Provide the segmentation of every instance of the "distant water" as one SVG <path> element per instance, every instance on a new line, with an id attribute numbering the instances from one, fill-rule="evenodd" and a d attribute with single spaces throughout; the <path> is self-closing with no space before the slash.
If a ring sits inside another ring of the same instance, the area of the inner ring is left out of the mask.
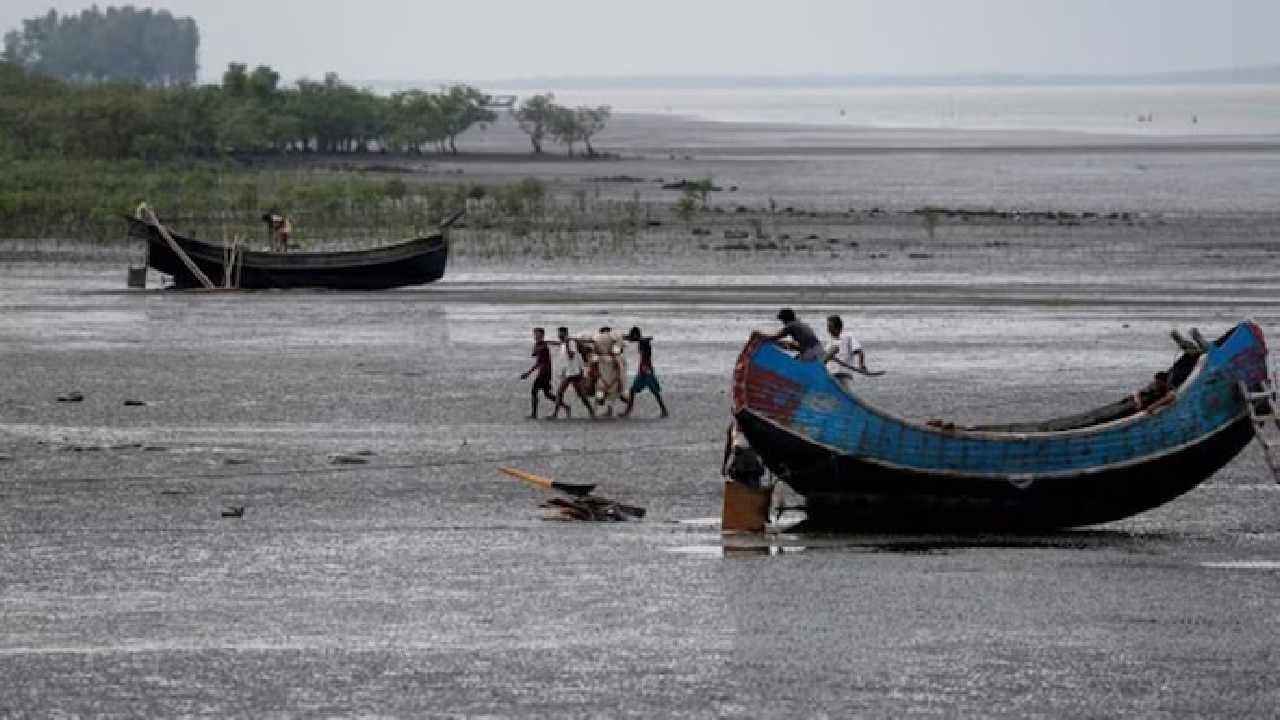
<path id="1" fill-rule="evenodd" d="M 616 112 L 669 114 L 712 121 L 773 123 L 885 128 L 1064 131 L 1145 135 L 1255 135 L 1280 134 L 1280 85 L 1217 85 L 1159 86 L 1021 86 L 870 87 L 693 89 L 583 89 L 556 93 L 558 102 L 569 105 L 611 105 Z"/>

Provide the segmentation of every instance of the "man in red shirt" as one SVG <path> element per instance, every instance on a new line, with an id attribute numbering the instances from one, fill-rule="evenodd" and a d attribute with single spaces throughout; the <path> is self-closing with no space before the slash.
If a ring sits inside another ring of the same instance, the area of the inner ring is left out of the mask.
<path id="1" fill-rule="evenodd" d="M 532 374 L 537 373 L 531 389 L 531 410 L 530 419 L 538 419 L 539 392 L 555 404 L 557 399 L 551 388 L 552 368 L 549 346 L 545 339 L 545 331 L 542 327 L 533 328 L 534 345 L 531 355 L 535 360 L 534 365 L 521 375 L 521 379 L 526 379 Z"/>

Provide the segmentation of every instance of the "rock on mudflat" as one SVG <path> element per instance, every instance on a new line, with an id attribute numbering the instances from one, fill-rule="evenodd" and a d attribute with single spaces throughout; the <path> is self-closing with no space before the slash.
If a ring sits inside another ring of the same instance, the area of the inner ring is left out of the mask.
<path id="1" fill-rule="evenodd" d="M 338 454 L 331 457 L 331 463 L 340 465 L 345 464 L 368 464 L 368 457 L 354 454 Z"/>

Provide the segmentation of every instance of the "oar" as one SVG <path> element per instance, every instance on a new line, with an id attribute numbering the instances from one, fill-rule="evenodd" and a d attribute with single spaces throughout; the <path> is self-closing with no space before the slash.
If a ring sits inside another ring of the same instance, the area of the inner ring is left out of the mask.
<path id="1" fill-rule="evenodd" d="M 543 489 L 557 491 L 575 497 L 584 497 L 590 494 L 595 488 L 596 484 L 576 484 L 557 482 L 548 478 L 514 468 L 504 467 L 498 467 L 499 471 L 507 475 Z"/>
<path id="2" fill-rule="evenodd" d="M 870 377 L 879 377 L 885 375 L 887 371 L 881 370 L 869 370 L 864 365 L 860 367 L 854 367 L 835 360 L 841 369 L 840 372 L 847 370 L 862 375 Z"/>

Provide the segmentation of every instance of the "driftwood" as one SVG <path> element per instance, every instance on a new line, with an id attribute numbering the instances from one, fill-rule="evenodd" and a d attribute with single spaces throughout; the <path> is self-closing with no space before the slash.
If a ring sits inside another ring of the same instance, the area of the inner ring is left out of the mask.
<path id="1" fill-rule="evenodd" d="M 557 515 L 548 519 L 597 522 L 620 521 L 643 518 L 646 514 L 645 508 L 629 505 L 606 498 L 591 495 L 596 485 L 561 483 L 529 472 L 507 467 L 500 467 L 499 471 L 507 475 L 545 490 L 561 493 L 567 497 L 555 497 L 542 503 L 539 507 L 557 511 Z"/>
<path id="2" fill-rule="evenodd" d="M 647 511 L 643 508 L 624 504 L 605 498 L 592 496 L 569 498 L 553 498 L 543 503 L 539 507 L 557 510 L 560 515 L 556 519 L 600 522 L 611 521 L 623 521 L 643 518 Z"/>

